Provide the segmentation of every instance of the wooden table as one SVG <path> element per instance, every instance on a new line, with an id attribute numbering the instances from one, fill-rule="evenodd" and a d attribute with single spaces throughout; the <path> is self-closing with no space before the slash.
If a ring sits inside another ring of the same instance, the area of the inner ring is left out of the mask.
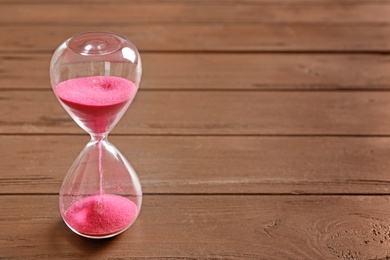
<path id="1" fill-rule="evenodd" d="M 92 0 L 0 0 L 0 259 L 288 259 L 390 259 L 390 57 L 390 0 L 178 0 L 160 1 Z M 111 134 L 110 139 L 133 165 L 142 181 L 144 201 L 140 217 L 129 230 L 113 239 L 101 240 L 85 239 L 71 232 L 62 221 L 58 207 L 58 192 L 66 172 L 89 138 L 71 119 L 56 100 L 49 82 L 49 64 L 52 53 L 62 41 L 81 31 L 115 31 L 131 39 L 141 51 L 144 72 L 140 90 L 134 103 Z"/>

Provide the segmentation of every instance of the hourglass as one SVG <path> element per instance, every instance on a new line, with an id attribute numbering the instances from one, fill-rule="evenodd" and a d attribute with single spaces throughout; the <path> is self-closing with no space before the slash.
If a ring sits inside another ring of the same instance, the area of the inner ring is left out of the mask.
<path id="1" fill-rule="evenodd" d="M 140 182 L 134 170 L 124 157 L 107 139 L 108 135 L 126 111 L 137 92 L 142 72 L 140 56 L 135 46 L 123 37 L 112 33 L 100 32 L 91 32 L 77 35 L 67 40 L 58 47 L 52 57 L 50 68 L 50 75 L 52 87 L 60 103 L 79 126 L 91 135 L 91 139 L 76 159 L 65 177 L 60 191 L 59 202 L 61 216 L 70 229 L 81 236 L 92 238 L 105 238 L 114 236 L 124 231 L 133 224 L 139 213 L 142 201 L 142 194 Z"/>

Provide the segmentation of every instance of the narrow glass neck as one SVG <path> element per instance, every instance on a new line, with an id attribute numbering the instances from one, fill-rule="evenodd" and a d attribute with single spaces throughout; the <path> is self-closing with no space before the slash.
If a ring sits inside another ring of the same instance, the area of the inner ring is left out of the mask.
<path id="1" fill-rule="evenodd" d="M 105 134 L 93 134 L 89 135 L 91 136 L 91 141 L 106 141 L 107 139 L 108 134 L 104 133 Z"/>

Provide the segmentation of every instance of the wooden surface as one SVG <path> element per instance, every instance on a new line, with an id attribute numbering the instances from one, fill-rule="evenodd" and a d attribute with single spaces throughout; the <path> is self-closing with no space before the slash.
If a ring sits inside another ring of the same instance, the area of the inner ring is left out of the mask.
<path id="1" fill-rule="evenodd" d="M 390 57 L 390 0 L 171 0 L 167 1 L 87 0 L 52 1 L 46 0 L 0 0 L 0 259 L 303 259 L 390 259 Z M 133 165 L 139 175 L 144 193 L 144 201 L 140 216 L 130 229 L 113 239 L 91 240 L 77 236 L 63 224 L 58 207 L 58 192 L 67 170 L 88 140 L 88 136 L 71 120 L 55 98 L 49 82 L 49 64 L 52 53 L 60 43 L 74 34 L 93 30 L 114 31 L 131 39 L 141 51 L 144 72 L 139 93 L 131 107 L 113 131 L 109 138 Z"/>

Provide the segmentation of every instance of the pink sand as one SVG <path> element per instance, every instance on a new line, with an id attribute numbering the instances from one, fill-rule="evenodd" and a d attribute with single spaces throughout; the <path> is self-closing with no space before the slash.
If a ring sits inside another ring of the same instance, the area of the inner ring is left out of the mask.
<path id="1" fill-rule="evenodd" d="M 130 81 L 121 77 L 107 76 L 92 76 L 88 77 L 76 78 L 64 81 L 58 84 L 55 89 L 58 96 L 63 100 L 81 105 L 90 106 L 109 106 L 128 101 L 133 94 L 134 96 L 135 85 Z"/>
<path id="2" fill-rule="evenodd" d="M 64 214 L 66 223 L 79 233 L 92 236 L 104 236 L 117 233 L 123 230 L 133 223 L 137 215 L 138 210 L 136 205 L 129 199 L 117 195 L 106 194 L 102 195 L 90 196 L 77 201 L 68 208 Z"/>
<path id="3" fill-rule="evenodd" d="M 116 119 L 125 106 L 134 98 L 137 88 L 132 82 L 123 78 L 110 76 L 92 76 L 72 79 L 62 82 L 55 87 L 55 91 L 58 97 L 87 128 L 92 129 L 94 133 L 105 133 L 109 127 Z M 79 233 L 92 236 L 104 236 L 117 233 L 125 229 L 135 220 L 138 210 L 136 205 L 128 199 L 120 196 L 103 194 L 102 180 L 101 151 L 101 140 L 99 140 L 99 163 L 100 185 L 100 195 L 91 196 L 77 201 L 68 208 L 64 215 L 66 223 Z"/>
<path id="4" fill-rule="evenodd" d="M 117 118 L 118 114 L 135 96 L 137 88 L 133 82 L 123 78 L 111 76 L 93 76 L 89 77 L 76 78 L 64 81 L 60 83 L 55 87 L 55 91 L 60 100 L 82 121 L 84 125 L 91 129 L 96 133 L 104 133 L 110 125 Z"/>

